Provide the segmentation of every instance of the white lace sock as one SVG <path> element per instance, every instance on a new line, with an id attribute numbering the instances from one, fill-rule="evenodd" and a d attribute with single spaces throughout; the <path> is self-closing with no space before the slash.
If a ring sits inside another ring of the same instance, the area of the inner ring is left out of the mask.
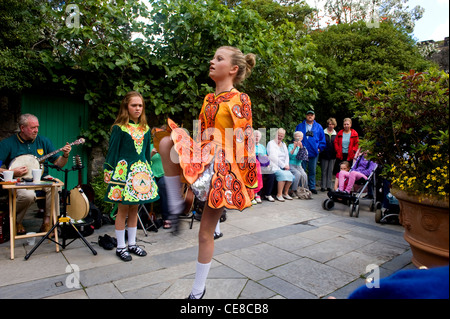
<path id="1" fill-rule="evenodd" d="M 128 245 L 131 246 L 136 245 L 136 239 L 137 227 L 128 227 Z"/>
<path id="2" fill-rule="evenodd" d="M 118 249 L 127 247 L 126 246 L 125 243 L 125 230 L 115 230 L 115 232 L 117 240 L 117 247 Z"/>
<path id="3" fill-rule="evenodd" d="M 181 183 L 180 176 L 179 175 L 175 176 L 164 176 L 168 202 L 168 206 L 170 214 L 177 215 L 181 213 L 184 207 L 184 201 L 181 196 Z"/>
<path id="4" fill-rule="evenodd" d="M 204 291 L 207 277 L 210 269 L 211 263 L 204 264 L 197 262 L 195 280 L 192 289 L 192 294 L 195 298 L 199 299 L 202 295 Z"/>

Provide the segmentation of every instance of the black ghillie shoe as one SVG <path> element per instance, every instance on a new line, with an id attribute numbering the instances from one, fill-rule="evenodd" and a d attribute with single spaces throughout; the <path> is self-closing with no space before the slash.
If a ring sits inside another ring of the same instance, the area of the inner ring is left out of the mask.
<path id="1" fill-rule="evenodd" d="M 105 237 L 108 236 L 113 244 L 115 248 L 116 246 L 117 248 L 117 239 L 115 237 L 111 237 L 107 235 L 105 235 Z"/>
<path id="2" fill-rule="evenodd" d="M 201 296 L 199 297 L 201 298 L 196 298 L 192 293 L 191 291 L 191 294 L 185 299 L 203 299 L 204 296 L 206 292 L 206 288 L 205 288 Z"/>
<path id="3" fill-rule="evenodd" d="M 127 249 L 128 248 L 117 248 L 116 250 L 116 254 L 121 260 L 126 261 L 130 261 L 132 260 L 132 256 L 129 253 Z"/>
<path id="4" fill-rule="evenodd" d="M 137 245 L 131 245 L 133 246 L 128 246 L 128 251 L 134 254 L 142 257 L 147 255 L 147 252 L 141 248 Z"/>
<path id="5" fill-rule="evenodd" d="M 115 238 L 110 237 L 110 236 L 106 234 L 103 236 L 99 236 L 98 239 L 98 244 L 106 250 L 111 250 L 115 247 L 117 246 L 117 242 Z"/>

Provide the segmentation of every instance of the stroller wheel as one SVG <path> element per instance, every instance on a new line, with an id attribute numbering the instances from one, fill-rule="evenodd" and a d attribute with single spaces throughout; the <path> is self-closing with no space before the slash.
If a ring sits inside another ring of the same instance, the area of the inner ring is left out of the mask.
<path id="1" fill-rule="evenodd" d="M 377 201 L 375 205 L 375 209 L 378 210 L 378 209 L 381 210 L 382 208 L 382 203 L 378 201 Z"/>
<path id="2" fill-rule="evenodd" d="M 382 212 L 381 208 L 376 207 L 378 208 L 375 211 L 375 221 L 376 223 L 380 223 L 380 222 L 382 218 Z"/>
<path id="3" fill-rule="evenodd" d="M 354 211 L 355 209 L 354 215 L 357 219 L 359 217 L 359 213 L 360 207 L 359 202 L 358 204 L 355 204 Z"/>
<path id="4" fill-rule="evenodd" d="M 330 199 L 326 199 L 322 204 L 323 209 L 328 210 L 328 211 L 332 209 L 334 206 L 334 201 Z"/>
<path id="5" fill-rule="evenodd" d="M 354 212 L 355 208 L 353 203 L 350 203 L 349 206 L 349 216 L 352 217 L 353 217 Z"/>
<path id="6" fill-rule="evenodd" d="M 330 199 L 331 200 L 328 200 L 326 204 L 326 208 L 327 210 L 331 210 L 334 206 L 334 201 Z"/>

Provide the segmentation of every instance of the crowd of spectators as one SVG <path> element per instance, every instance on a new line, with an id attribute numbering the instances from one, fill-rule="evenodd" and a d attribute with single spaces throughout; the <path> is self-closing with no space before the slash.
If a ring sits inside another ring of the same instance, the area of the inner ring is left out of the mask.
<path id="1" fill-rule="evenodd" d="M 316 169 L 320 159 L 321 172 L 320 191 L 331 191 L 333 177 L 342 162 L 347 162 L 350 168 L 359 146 L 359 135 L 352 127 L 352 120 L 346 117 L 343 121 L 343 129 L 338 132 L 334 131 L 337 126 L 336 118 L 328 118 L 325 130 L 315 119 L 315 112 L 309 109 L 306 113 L 304 121 L 297 125 L 288 145 L 285 141 L 287 131 L 283 128 L 279 128 L 274 138 L 267 143 L 267 147 L 261 144 L 261 131 L 255 131 L 256 145 L 256 153 L 258 168 L 258 181 L 262 181 L 258 186 L 254 203 L 259 203 L 263 199 L 267 199 L 269 202 L 291 200 L 295 198 L 304 199 L 311 198 L 311 194 L 317 194 L 316 185 Z M 275 199 L 273 192 L 274 187 L 276 191 Z"/>

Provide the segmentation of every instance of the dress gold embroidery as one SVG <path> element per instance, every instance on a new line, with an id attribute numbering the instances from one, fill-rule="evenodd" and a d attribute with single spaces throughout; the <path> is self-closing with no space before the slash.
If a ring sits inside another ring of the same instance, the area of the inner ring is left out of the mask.
<path id="1" fill-rule="evenodd" d="M 148 126 L 145 130 L 138 124 L 129 124 L 125 126 L 121 126 L 121 129 L 125 132 L 126 132 L 130 135 L 134 142 L 135 147 L 138 154 L 141 154 L 144 140 L 145 133 L 148 131 Z"/>

